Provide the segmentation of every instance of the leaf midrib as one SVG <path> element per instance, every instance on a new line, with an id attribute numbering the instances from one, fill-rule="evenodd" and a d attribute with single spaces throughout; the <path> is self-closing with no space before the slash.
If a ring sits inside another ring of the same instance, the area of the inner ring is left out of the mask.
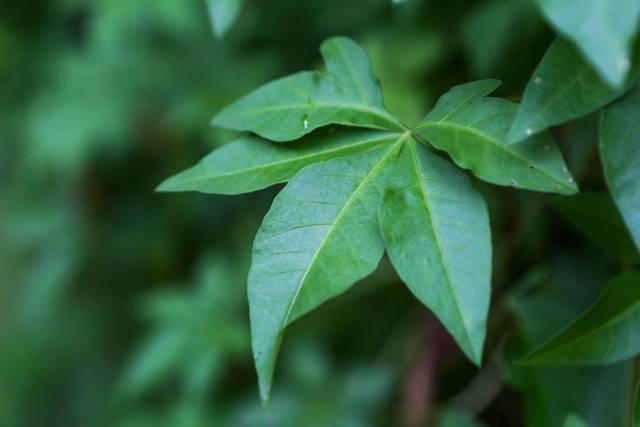
<path id="1" fill-rule="evenodd" d="M 227 178 L 236 175 L 240 175 L 251 172 L 272 167 L 305 160 L 318 156 L 327 155 L 331 156 L 335 153 L 342 151 L 347 151 L 351 148 L 365 147 L 369 145 L 374 146 L 381 145 L 388 140 L 392 139 L 393 135 L 381 136 L 379 137 L 358 142 L 353 144 L 347 145 L 331 150 L 324 151 L 295 158 L 296 159 L 288 159 L 264 164 L 234 171 L 228 172 L 185 180 L 180 182 L 182 184 L 192 184 L 197 182 L 220 178 Z"/>
<path id="2" fill-rule="evenodd" d="M 437 230 L 439 228 L 428 199 L 428 195 L 424 185 L 423 176 L 421 172 L 416 149 L 416 145 L 414 141 L 410 146 L 412 161 L 414 169 L 420 188 L 425 207 L 429 215 L 432 225 L 433 236 L 435 241 L 441 263 L 445 272 L 447 285 L 453 295 L 457 313 L 464 327 L 463 328 L 465 338 L 469 346 L 475 353 L 476 351 L 468 331 L 466 323 L 462 314 L 462 310 L 456 293 L 453 288 L 451 274 L 447 264 L 444 259 L 442 248 Z M 473 355 L 479 358 L 478 354 Z"/>
<path id="3" fill-rule="evenodd" d="M 337 225 L 348 211 L 352 204 L 358 197 L 360 193 L 386 163 L 390 155 L 395 151 L 394 149 L 402 144 L 411 134 L 406 133 L 384 154 L 377 164 L 373 167 L 362 181 L 353 192 L 336 217 L 331 228 L 324 237 L 321 242 L 308 265 L 308 266 L 299 282 L 299 285 L 289 305 L 287 312 L 279 329 L 281 330 L 286 326 L 299 295 L 310 272 L 313 268 L 319 255 L 326 244 L 329 238 L 334 232 L 338 228 Z"/>
<path id="4" fill-rule="evenodd" d="M 507 149 L 508 146 L 501 145 L 495 140 L 489 137 L 485 134 L 475 128 L 463 126 L 453 123 L 430 122 L 421 127 L 420 129 L 426 129 L 430 127 L 439 127 L 450 128 L 465 132 L 471 133 L 488 142 L 493 146 L 508 154 L 515 159 L 527 166 L 534 166 L 535 170 L 539 171 L 550 179 L 564 188 L 572 191 L 576 190 L 572 187 L 567 185 L 564 181 L 559 179 L 552 175 L 544 169 L 527 161 L 528 160 Z M 438 144 L 431 142 L 435 146 L 440 149 L 443 149 Z"/>

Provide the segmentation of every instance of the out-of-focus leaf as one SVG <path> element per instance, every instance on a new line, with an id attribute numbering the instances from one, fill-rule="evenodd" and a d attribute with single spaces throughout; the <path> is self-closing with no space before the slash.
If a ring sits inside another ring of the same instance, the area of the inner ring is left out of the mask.
<path id="1" fill-rule="evenodd" d="M 555 197 L 550 199 L 551 205 L 562 213 L 565 217 L 591 240 L 611 253 L 629 260 L 636 261 L 640 259 L 627 230 L 609 194 L 605 193 L 596 193 L 584 192 L 571 197 Z"/>
<path id="2" fill-rule="evenodd" d="M 450 56 L 446 37 L 437 32 L 422 28 L 411 31 L 407 28 L 392 28 L 383 31 L 372 33 L 364 40 L 381 85 L 384 89 L 384 101 L 388 111 L 405 123 L 417 123 L 424 114 L 425 111 L 433 105 L 433 98 L 436 94 L 434 88 L 424 84 L 424 80 L 435 73 Z M 397 49 L 399 45 L 403 46 L 403 53 L 400 55 Z M 391 62 L 390 57 L 394 58 Z"/>
<path id="3" fill-rule="evenodd" d="M 98 149 L 107 146 L 112 150 L 121 149 L 128 130 L 127 125 L 132 122 L 131 113 L 133 105 L 130 98 L 132 94 L 130 81 L 120 78 L 124 71 L 121 66 L 105 61 L 103 57 L 94 54 L 82 56 L 70 53 L 61 52 L 53 67 L 50 86 L 33 99 L 25 129 L 26 133 L 26 149 L 27 167 L 33 168 L 34 173 L 45 173 L 51 170 L 59 173 L 72 174 L 78 171 L 92 154 Z M 110 81 L 119 81 L 117 88 L 109 84 Z"/>
<path id="4" fill-rule="evenodd" d="M 629 273 L 612 280 L 607 284 L 598 300 L 580 317 L 565 329 L 538 348 L 521 359 L 521 363 L 534 364 L 566 364 L 570 365 L 591 364 L 610 364 L 632 357 L 640 352 L 640 273 Z"/>
<path id="5" fill-rule="evenodd" d="M 576 43 L 582 52 L 593 65 L 601 76 L 611 85 L 615 87 L 621 87 L 624 83 L 631 64 L 630 56 L 633 38 L 635 34 L 640 16 L 640 2 L 633 0 L 536 0 L 547 20 L 561 33 Z"/>
<path id="6" fill-rule="evenodd" d="M 459 410 L 452 409 L 448 409 L 443 411 L 438 420 L 437 427 L 481 427 L 485 425 L 480 422 L 473 419 L 473 417 L 466 413 Z"/>
<path id="7" fill-rule="evenodd" d="M 636 389 L 634 403 L 633 420 L 633 427 L 640 427 L 640 380 Z"/>
<path id="8" fill-rule="evenodd" d="M 601 117 L 600 152 L 607 183 L 614 200 L 622 214 L 639 251 L 640 249 L 640 85 L 636 85 L 634 89 L 624 97 L 604 109 Z"/>
<path id="9" fill-rule="evenodd" d="M 625 398 L 628 394 L 630 375 L 629 363 L 598 367 L 509 366 L 509 383 L 523 395 L 525 425 L 533 427 L 561 426 L 567 414 L 574 413 L 582 417 L 590 427 L 608 427 L 612 425 L 623 425 L 624 419 Z M 603 273 L 597 263 L 589 262 L 581 258 L 570 258 L 565 256 L 555 261 L 551 276 L 539 278 L 543 290 L 510 296 L 507 303 L 517 318 L 517 329 L 510 343 L 510 355 L 523 354 L 540 345 L 552 334 L 572 320 L 593 300 Z M 529 288 L 536 283 L 527 282 L 523 283 Z"/>
<path id="10" fill-rule="evenodd" d="M 89 11 L 94 17 L 94 23 L 88 29 L 91 43 L 103 50 L 102 53 L 117 54 L 122 55 L 123 49 L 132 52 L 158 54 L 146 44 L 152 40 L 155 31 L 179 38 L 193 37 L 200 30 L 209 36 L 210 32 L 205 33 L 208 20 L 203 16 L 204 6 L 198 1 L 176 3 L 171 0 L 139 0 L 132 2 L 106 0 L 90 3 Z"/>
<path id="11" fill-rule="evenodd" d="M 528 83 L 524 93 L 524 97 L 506 138 L 510 144 L 519 142 L 552 126 L 580 117 L 597 110 L 619 96 L 637 80 L 640 70 L 640 55 L 636 55 L 626 83 L 621 89 L 615 89 L 603 81 L 592 66 L 583 59 L 579 52 L 566 41 L 557 38 L 549 48 Z"/>
<path id="12" fill-rule="evenodd" d="M 433 311 L 447 328 L 470 359 L 477 364 L 481 364 L 491 289 L 491 240 L 488 214 L 485 202 L 473 188 L 466 177 L 452 165 L 429 152 L 415 141 L 409 141 L 390 173 L 393 184 L 385 194 L 381 205 L 380 226 L 391 261 L 402 279 L 417 298 Z"/>
<path id="13" fill-rule="evenodd" d="M 229 426 L 238 427 L 301 427 L 366 427 L 379 424 L 379 410 L 390 396 L 393 390 L 392 371 L 383 365 L 372 363 L 351 367 L 346 370 L 340 369 L 332 363 L 325 351 L 319 346 L 295 341 L 283 351 L 283 362 L 289 367 L 281 385 L 274 390 L 269 405 L 269 417 L 265 416 L 264 410 L 253 397 L 235 405 Z"/>
<path id="14" fill-rule="evenodd" d="M 238 16 L 244 0 L 207 0 L 210 18 L 214 32 L 219 37 L 223 36 L 230 28 L 234 23 Z"/>
<path id="15" fill-rule="evenodd" d="M 566 417 L 563 424 L 563 427 L 588 427 L 584 420 L 578 416 L 574 414 L 571 414 Z"/>
<path id="16" fill-rule="evenodd" d="M 496 71 L 504 67 L 505 59 L 509 59 L 516 52 L 521 52 L 523 48 L 536 32 L 542 21 L 537 15 L 534 4 L 528 0 L 515 0 L 509 1 L 492 0 L 476 3 L 465 18 L 461 27 L 466 57 L 475 76 L 483 78 L 495 76 Z"/>
<path id="17" fill-rule="evenodd" d="M 516 105 L 504 99 L 485 97 L 501 83 L 495 80 L 482 80 L 457 86 L 442 96 L 434 108 L 416 127 L 417 135 L 428 141 L 437 148 L 448 152 L 456 163 L 461 167 L 469 169 L 480 178 L 495 184 L 542 191 L 570 194 L 577 192 L 577 187 L 565 164 L 561 154 L 551 136 L 547 133 L 532 138 L 519 145 L 508 145 L 505 139 L 507 131 L 515 116 L 517 109 Z"/>
<path id="18" fill-rule="evenodd" d="M 212 124 L 241 131 L 251 131 L 265 138 L 276 141 L 288 141 L 296 139 L 319 127 L 331 124 L 338 124 L 382 129 L 403 130 L 402 125 L 384 109 L 382 95 L 366 52 L 353 41 L 345 37 L 335 37 L 323 43 L 321 49 L 327 69 L 327 73 L 313 72 L 302 72 L 276 80 L 261 87 L 223 110 L 213 119 Z"/>
<path id="19" fill-rule="evenodd" d="M 146 298 L 142 307 L 148 321 L 152 323 L 153 329 L 132 357 L 120 381 L 118 391 L 127 399 L 138 398 L 172 376 L 178 376 L 184 392 L 191 396 L 202 396 L 217 379 L 221 363 L 248 347 L 248 332 L 242 322 L 234 316 L 234 310 L 242 300 L 242 293 L 237 291 L 237 283 L 229 269 L 228 260 L 218 255 L 212 254 L 204 256 L 198 267 L 195 280 L 197 287 L 189 293 L 156 291 Z"/>
<path id="20" fill-rule="evenodd" d="M 334 132 L 330 128 L 331 132 L 319 131 L 298 144 L 279 144 L 253 137 L 245 137 L 214 151 L 193 167 L 165 181 L 158 187 L 158 191 L 197 191 L 206 193 L 229 194 L 238 194 L 258 190 L 289 179 L 305 166 L 313 163 L 370 149 L 397 139 L 397 134 L 390 132 L 373 131 L 353 129 L 340 129 Z"/>
<path id="21" fill-rule="evenodd" d="M 153 387 L 169 373 L 180 360 L 183 347 L 184 347 L 184 338 L 180 332 L 175 330 L 171 330 L 159 334 L 142 343 L 138 351 L 133 357 L 132 361 L 125 371 L 120 387 L 124 390 L 128 396 L 136 397 L 149 389 Z"/>
<path id="22" fill-rule="evenodd" d="M 381 195 L 378 182 L 382 170 L 396 154 L 403 138 L 396 144 L 366 152 L 314 164 L 300 171 L 275 199 L 256 237 L 248 282 L 253 351 L 258 374 L 262 399 L 268 400 L 277 353 L 284 330 L 288 323 L 333 297 L 345 291 L 356 281 L 370 274 L 376 267 L 383 254 L 384 246 L 379 233 L 375 215 Z"/>

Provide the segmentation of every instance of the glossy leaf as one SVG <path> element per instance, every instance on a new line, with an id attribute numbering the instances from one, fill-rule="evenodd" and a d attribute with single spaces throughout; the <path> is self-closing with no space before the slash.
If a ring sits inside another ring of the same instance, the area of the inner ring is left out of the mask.
<path id="1" fill-rule="evenodd" d="M 385 250 L 378 229 L 376 214 L 379 200 L 382 195 L 379 186 L 380 173 L 396 154 L 399 143 L 369 151 L 314 164 L 300 171 L 275 199 L 256 237 L 248 282 L 253 351 L 258 374 L 262 399 L 268 399 L 277 352 L 286 325 L 298 317 L 348 289 L 356 281 L 370 274 L 376 267 Z"/>
<path id="2" fill-rule="evenodd" d="M 244 0 L 207 0 L 207 3 L 209 11 L 210 20 L 215 34 L 219 37 L 223 36 L 230 28 L 234 23 L 238 16 Z"/>
<path id="3" fill-rule="evenodd" d="M 212 124 L 241 131 L 251 131 L 265 138 L 276 141 L 288 141 L 296 139 L 320 127 L 330 124 L 337 124 L 382 129 L 403 130 L 402 125 L 385 110 L 380 89 L 367 54 L 361 47 L 346 37 L 335 37 L 323 43 L 321 49 L 327 69 L 327 73 L 313 72 L 302 72 L 270 82 L 237 101 L 222 111 L 214 118 Z"/>
<path id="4" fill-rule="evenodd" d="M 258 190 L 287 180 L 307 165 L 331 158 L 368 150 L 372 148 L 397 139 L 397 133 L 354 129 L 330 129 L 330 132 L 322 131 L 318 134 L 311 135 L 299 144 L 280 144 L 253 137 L 244 137 L 214 151 L 194 166 L 166 180 L 158 187 L 158 191 L 197 191 L 205 193 L 226 194 L 239 194 Z"/>
<path id="5" fill-rule="evenodd" d="M 573 41 L 588 60 L 605 80 L 614 87 L 622 87 L 630 67 L 631 44 L 637 28 L 640 15 L 640 3 L 636 0 L 536 0 L 547 20 L 561 33 Z"/>
<path id="6" fill-rule="evenodd" d="M 526 87 L 521 105 L 507 136 L 509 143 L 519 142 L 552 126 L 580 117 L 597 110 L 622 94 L 637 79 L 640 62 L 636 56 L 626 84 L 622 89 L 614 89 L 601 79 L 593 67 L 585 61 L 577 50 L 565 41 L 558 39 L 553 42 L 535 71 Z"/>
<path id="7" fill-rule="evenodd" d="M 575 226 L 591 240 L 611 253 L 631 261 L 638 262 L 640 258 L 621 217 L 609 194 L 605 193 L 597 193 L 583 192 L 572 197 L 555 197 L 550 200 L 552 206 L 559 211 Z"/>
<path id="8" fill-rule="evenodd" d="M 533 190 L 571 194 L 577 192 L 577 187 L 566 166 L 560 152 L 552 138 L 548 133 L 541 134 L 517 145 L 507 145 L 505 136 L 516 114 L 517 105 L 503 99 L 487 97 L 500 83 L 495 80 L 482 80 L 457 86 L 441 97 L 435 107 L 416 127 L 416 132 L 419 137 L 429 141 L 436 148 L 447 151 L 459 167 L 469 169 L 480 178 L 492 183 Z"/>
<path id="9" fill-rule="evenodd" d="M 580 317 L 565 329 L 540 347 L 521 359 L 521 363 L 536 364 L 611 364 L 632 357 L 640 353 L 640 273 L 630 273 L 614 279 L 606 285 L 603 292 L 596 302 Z"/>
<path id="10" fill-rule="evenodd" d="M 385 194 L 381 206 L 380 222 L 386 248 L 392 263 L 400 276 L 417 298 L 433 311 L 450 332 L 470 359 L 477 364 L 481 363 L 491 289 L 491 240 L 488 214 L 486 205 L 480 194 L 473 189 L 467 177 L 453 166 L 412 141 L 406 145 L 390 173 L 391 187 Z"/>
<path id="11" fill-rule="evenodd" d="M 600 153 L 607 183 L 613 198 L 621 213 L 629 229 L 637 247 L 640 251 L 640 86 L 636 85 L 634 89 L 624 97 L 605 109 L 601 114 Z"/>

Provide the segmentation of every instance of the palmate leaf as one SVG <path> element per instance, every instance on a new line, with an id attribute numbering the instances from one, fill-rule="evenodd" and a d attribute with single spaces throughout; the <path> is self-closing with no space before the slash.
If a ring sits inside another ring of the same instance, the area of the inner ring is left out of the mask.
<path id="1" fill-rule="evenodd" d="M 543 345 L 520 360 L 521 363 L 532 364 L 594 365 L 614 363 L 634 356 L 640 353 L 640 273 L 629 273 L 612 280 L 607 284 L 598 300 L 578 319 Z"/>
<path id="2" fill-rule="evenodd" d="M 206 0 L 212 27 L 216 36 L 221 37 L 227 32 L 234 23 L 238 16 L 244 0 Z"/>
<path id="3" fill-rule="evenodd" d="M 255 133 L 269 140 L 246 136 L 214 152 L 192 168 L 165 181 L 158 190 L 235 194 L 257 190 L 279 182 L 290 181 L 273 203 L 255 239 L 248 286 L 253 350 L 263 400 L 269 398 L 276 359 L 285 328 L 295 319 L 341 293 L 375 270 L 386 246 L 393 264 L 411 291 L 438 316 L 472 361 L 481 362 L 490 294 L 491 252 L 488 215 L 484 201 L 460 172 L 419 143 L 424 140 L 449 153 L 456 162 L 487 181 L 503 185 L 569 194 L 578 191 L 553 140 L 546 133 L 516 147 L 505 145 L 505 136 L 518 107 L 508 101 L 486 97 L 500 82 L 489 80 L 458 86 L 445 95 L 416 129 L 409 131 L 384 109 L 381 93 L 366 53 L 350 39 L 338 36 L 322 44 L 326 73 L 300 73 L 269 83 L 223 110 L 214 120 L 214 124 Z M 368 130 L 337 128 L 321 129 L 301 139 L 314 129 L 331 124 L 373 128 Z M 296 144 L 280 144 L 271 141 L 288 141 L 300 138 Z"/>
<path id="4" fill-rule="evenodd" d="M 465 175 L 450 164 L 431 153 L 424 147 L 411 140 L 405 147 L 390 172 L 390 184 L 381 204 L 380 225 L 390 259 L 402 279 L 421 302 L 434 311 L 472 361 L 480 365 L 485 335 L 485 327 L 491 291 L 491 241 L 487 208 L 483 199 L 473 188 Z"/>
<path id="5" fill-rule="evenodd" d="M 166 180 L 158 187 L 158 191 L 194 191 L 217 194 L 239 194 L 258 190 L 289 179 L 305 166 L 320 161 L 366 150 L 397 139 L 397 133 L 358 129 L 330 129 L 327 131 L 321 130 L 307 137 L 299 144 L 281 144 L 268 141 L 255 137 L 244 137 L 214 151 L 194 166 Z"/>
<path id="6" fill-rule="evenodd" d="M 369 151 L 314 164 L 300 171 L 275 199 L 256 236 L 248 284 L 253 349 L 262 398 L 268 400 L 276 357 L 284 329 L 291 321 L 348 289 L 356 281 L 373 272 L 383 254 L 384 246 L 376 223 L 377 205 L 382 194 L 381 179 L 385 166 L 396 156 L 404 137 L 398 137 L 398 142 Z"/>
<path id="7" fill-rule="evenodd" d="M 434 147 L 447 151 L 458 166 L 469 169 L 480 178 L 494 184 L 511 186 L 519 188 L 565 194 L 577 193 L 577 187 L 553 138 L 546 132 L 529 139 L 522 144 L 508 145 L 506 141 L 506 134 L 516 114 L 517 105 L 503 99 L 484 97 L 500 85 L 498 80 L 482 80 L 457 86 L 441 97 L 434 108 L 416 127 L 414 131 L 419 137 L 429 141 Z"/>
<path id="8" fill-rule="evenodd" d="M 223 110 L 213 119 L 212 124 L 241 131 L 251 131 L 265 138 L 275 141 L 288 141 L 297 139 L 319 127 L 331 124 L 338 124 L 382 129 L 403 130 L 401 123 L 385 110 L 380 89 L 367 54 L 362 48 L 346 37 L 336 37 L 323 42 L 321 49 L 327 69 L 327 73 L 313 72 L 302 72 L 276 80 L 261 87 Z"/>
<path id="9" fill-rule="evenodd" d="M 600 142 L 600 153 L 607 183 L 614 200 L 620 211 L 635 242 L 636 247 L 640 250 L 640 85 L 636 85 L 627 95 L 603 110 L 601 117 Z"/>
<path id="10" fill-rule="evenodd" d="M 595 69 L 583 59 L 579 52 L 566 41 L 557 38 L 549 48 L 527 85 L 522 102 L 507 136 L 509 143 L 519 142 L 552 126 L 580 117 L 597 110 L 621 95 L 637 80 L 640 70 L 640 55 L 636 54 L 625 85 L 620 89 L 613 88 L 599 77 Z M 635 51 L 640 49 L 640 42 Z"/>
<path id="11" fill-rule="evenodd" d="M 631 64 L 630 57 L 632 40 L 637 28 L 640 15 L 640 3 L 636 0 L 536 0 L 548 21 L 560 32 L 574 42 L 597 71 L 611 86 L 619 88 L 623 85 Z"/>

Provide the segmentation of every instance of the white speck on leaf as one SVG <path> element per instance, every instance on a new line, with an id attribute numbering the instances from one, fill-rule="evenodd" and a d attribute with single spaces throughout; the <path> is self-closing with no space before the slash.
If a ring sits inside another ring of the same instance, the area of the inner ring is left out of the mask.
<path id="1" fill-rule="evenodd" d="M 630 67 L 631 64 L 630 63 L 629 59 L 625 58 L 620 58 L 617 63 L 617 66 L 620 71 L 627 71 Z"/>
<path id="2" fill-rule="evenodd" d="M 526 129 L 526 134 L 527 136 L 531 136 L 533 133 L 532 129 L 531 128 L 527 128 L 529 129 Z"/>
<path id="3" fill-rule="evenodd" d="M 309 128 L 309 124 L 308 120 L 305 119 L 303 122 L 303 125 L 305 129 L 308 129 Z"/>
<path id="4" fill-rule="evenodd" d="M 535 85 L 536 84 L 540 84 L 542 81 L 543 80 L 539 77 L 535 77 L 533 81 Z"/>

